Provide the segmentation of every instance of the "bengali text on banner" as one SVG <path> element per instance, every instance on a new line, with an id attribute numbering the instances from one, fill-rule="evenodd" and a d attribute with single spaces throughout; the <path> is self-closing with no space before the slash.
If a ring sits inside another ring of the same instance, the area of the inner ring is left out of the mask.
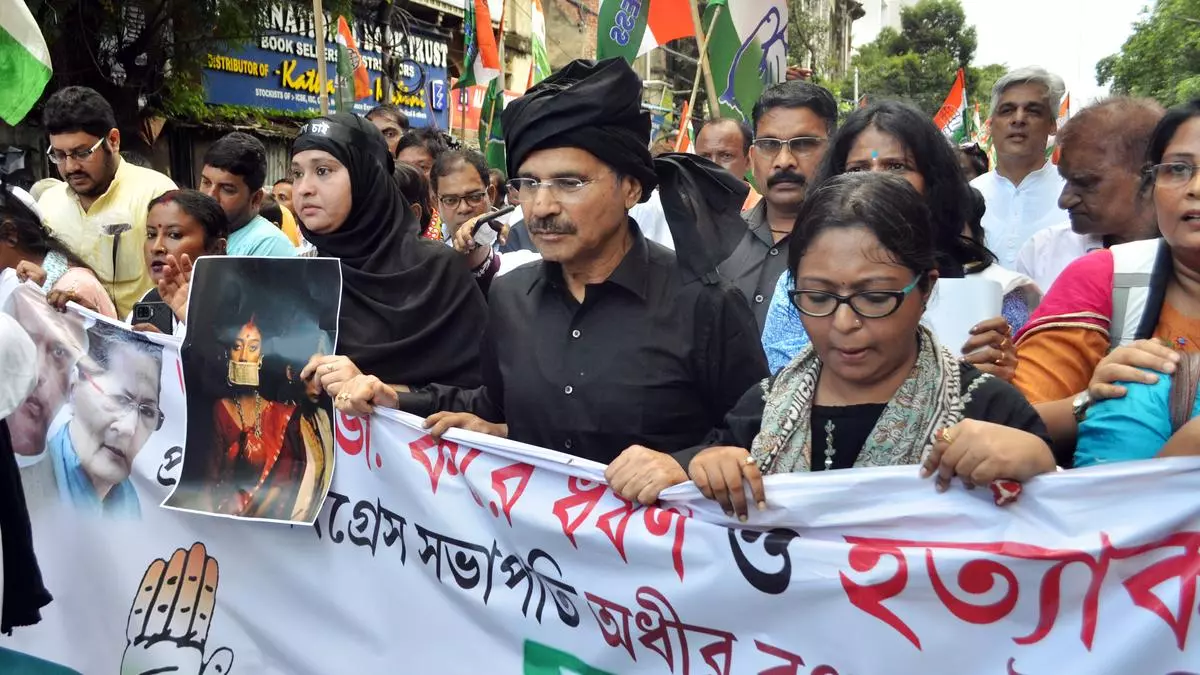
<path id="1" fill-rule="evenodd" d="M 687 484 L 669 490 L 657 508 L 630 504 L 606 489 L 602 466 L 546 450 L 465 432 L 438 443 L 411 416 L 386 411 L 366 420 L 334 415 L 338 462 L 330 490 L 313 526 L 220 518 L 159 507 L 179 479 L 185 403 L 177 341 L 159 338 L 158 428 L 143 440 L 131 462 L 132 508 L 113 513 L 81 508 L 64 499 L 31 499 L 36 548 L 53 601 L 40 624 L 0 638 L 0 669 L 6 672 L 326 674 L 330 673 L 814 675 L 861 673 L 1134 673 L 1154 675 L 1200 671 L 1200 638 L 1195 637 L 1200 548 L 1200 464 L 1192 460 L 1153 461 L 1059 473 L 1030 482 L 1016 504 L 996 508 L 987 491 L 955 489 L 941 495 L 911 467 L 768 478 L 768 510 L 738 525 Z M 60 426 L 81 415 L 69 399 L 57 416 Z"/>

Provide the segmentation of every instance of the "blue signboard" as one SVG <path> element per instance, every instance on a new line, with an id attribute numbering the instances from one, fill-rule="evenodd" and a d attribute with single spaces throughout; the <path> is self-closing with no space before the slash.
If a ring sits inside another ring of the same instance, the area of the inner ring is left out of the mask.
<path id="1" fill-rule="evenodd" d="M 204 82 L 207 101 L 211 104 L 241 105 L 297 112 L 318 111 L 316 50 L 311 10 L 284 2 L 269 10 L 268 31 L 251 46 L 208 53 L 204 71 Z M 399 60 L 399 81 L 395 82 L 392 102 L 405 112 L 413 127 L 449 128 L 447 59 L 448 47 L 444 38 L 432 34 L 413 31 L 405 35 L 393 35 L 392 58 Z M 351 28 L 370 75 L 372 95 L 355 103 L 354 112 L 361 114 L 384 102 L 379 46 L 381 37 L 377 28 L 356 24 Z M 333 38 L 336 33 L 337 16 L 326 16 L 330 37 L 326 41 L 327 79 L 330 107 L 333 111 L 333 87 L 336 80 L 337 45 Z"/>

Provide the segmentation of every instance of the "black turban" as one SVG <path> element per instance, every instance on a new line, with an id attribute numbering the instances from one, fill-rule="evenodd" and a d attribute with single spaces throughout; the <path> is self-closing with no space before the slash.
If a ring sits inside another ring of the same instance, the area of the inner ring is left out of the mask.
<path id="1" fill-rule="evenodd" d="M 642 184 L 642 201 L 646 201 L 658 183 L 652 158 L 648 150 L 651 128 L 650 114 L 641 107 L 642 81 L 625 60 L 618 58 L 601 61 L 576 60 L 537 84 L 505 108 L 502 115 L 509 176 L 516 177 L 520 166 L 531 153 L 543 149 L 570 147 L 587 151 L 620 173 L 634 178 Z"/>
<path id="2" fill-rule="evenodd" d="M 307 122 L 292 145 L 292 156 L 309 149 L 328 152 L 347 168 L 351 182 L 351 212 L 338 230 L 321 234 L 300 226 L 306 239 L 323 255 L 337 257 L 341 260 L 343 291 L 340 311 L 337 353 L 348 356 L 363 371 L 391 384 L 424 385 L 433 382 L 476 387 L 479 382 L 479 342 L 487 316 L 486 302 L 460 255 L 442 244 L 418 239 L 419 224 L 392 177 L 393 161 L 383 136 L 371 123 L 350 113 L 337 113 Z"/>
<path id="3" fill-rule="evenodd" d="M 633 177 L 642 184 L 642 202 L 657 187 L 674 243 L 678 263 L 686 280 L 701 279 L 717 282 L 716 266 L 730 255 L 745 233 L 747 227 L 739 212 L 749 190 L 744 181 L 705 159 L 689 154 L 669 154 L 653 160 L 648 149 L 651 125 L 649 112 L 641 109 L 642 81 L 625 60 L 617 58 L 597 62 L 577 59 L 538 84 L 505 108 L 501 122 L 505 135 L 509 176 L 518 177 L 520 166 L 530 154 L 538 150 L 567 147 L 583 149 L 624 175 Z"/>

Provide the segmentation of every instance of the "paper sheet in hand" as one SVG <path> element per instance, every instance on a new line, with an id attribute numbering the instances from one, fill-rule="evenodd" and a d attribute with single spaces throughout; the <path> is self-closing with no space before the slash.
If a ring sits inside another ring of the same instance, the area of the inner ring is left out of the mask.
<path id="1" fill-rule="evenodd" d="M 984 320 L 1000 316 L 1002 304 L 1002 288 L 998 282 L 975 277 L 958 279 L 939 279 L 922 320 L 934 333 L 942 344 L 956 354 L 961 354 L 961 348 L 970 336 L 970 331 L 973 326 Z"/>

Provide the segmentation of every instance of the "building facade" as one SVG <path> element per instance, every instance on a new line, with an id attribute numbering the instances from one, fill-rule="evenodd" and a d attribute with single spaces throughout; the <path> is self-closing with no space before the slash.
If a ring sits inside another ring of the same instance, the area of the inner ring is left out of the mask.
<path id="1" fill-rule="evenodd" d="M 861 0 L 864 11 L 863 17 L 854 23 L 852 42 L 852 46 L 856 49 L 874 40 L 884 28 L 891 28 L 899 32 L 901 25 L 901 10 L 906 7 L 915 5 L 918 0 Z"/>
<path id="2" fill-rule="evenodd" d="M 791 50 L 793 54 L 800 54 L 803 66 L 812 68 L 818 75 L 825 77 L 842 77 L 849 67 L 853 46 L 853 25 L 865 15 L 862 0 L 794 0 L 790 8 L 792 28 L 791 39 L 801 44 L 793 44 Z"/>

